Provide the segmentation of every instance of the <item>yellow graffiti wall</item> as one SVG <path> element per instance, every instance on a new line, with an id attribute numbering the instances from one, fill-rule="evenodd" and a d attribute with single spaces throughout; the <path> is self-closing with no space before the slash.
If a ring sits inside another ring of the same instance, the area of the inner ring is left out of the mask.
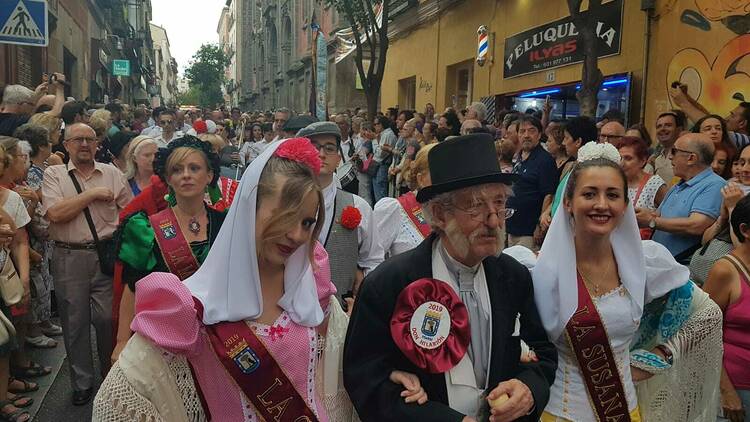
<path id="1" fill-rule="evenodd" d="M 653 46 L 651 54 L 648 85 L 649 93 L 647 100 L 647 121 L 652 123 L 659 113 L 673 107 L 668 94 L 668 89 L 672 82 L 678 81 L 688 85 L 688 92 L 710 111 L 724 116 L 739 103 L 734 97 L 743 97 L 750 101 L 750 19 L 750 0 L 664 0 L 659 2 L 653 27 Z"/>

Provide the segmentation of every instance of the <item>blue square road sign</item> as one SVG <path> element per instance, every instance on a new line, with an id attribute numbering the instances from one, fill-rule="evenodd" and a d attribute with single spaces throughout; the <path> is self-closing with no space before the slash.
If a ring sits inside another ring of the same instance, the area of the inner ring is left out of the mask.
<path id="1" fill-rule="evenodd" d="M 46 0 L 0 0 L 0 43 L 35 46 L 44 47 L 48 45 L 48 23 L 47 4 Z"/>

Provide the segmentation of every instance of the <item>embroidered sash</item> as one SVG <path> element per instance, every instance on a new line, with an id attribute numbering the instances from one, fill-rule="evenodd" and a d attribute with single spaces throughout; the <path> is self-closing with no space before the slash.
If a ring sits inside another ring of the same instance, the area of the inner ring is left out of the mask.
<path id="1" fill-rule="evenodd" d="M 431 233 L 431 228 L 424 218 L 422 207 L 417 201 L 415 195 L 411 192 L 409 192 L 397 198 L 398 201 L 404 210 L 409 219 L 417 230 L 421 233 L 424 238 L 428 237 Z"/>
<path id="2" fill-rule="evenodd" d="M 167 208 L 153 215 L 149 216 L 149 220 L 155 234 L 155 238 L 158 244 L 163 258 L 167 266 L 171 273 L 176 275 L 180 280 L 184 280 L 193 274 L 199 268 L 199 264 L 181 230 L 176 217 L 171 207 Z"/>
<path id="3" fill-rule="evenodd" d="M 277 362 L 262 342 L 250 329 L 244 321 L 227 322 L 206 326 L 213 349 L 222 365 L 253 405 L 262 418 L 268 422 L 317 422 L 318 419 L 305 400 L 297 391 Z"/>
<path id="4" fill-rule="evenodd" d="M 627 422 L 631 421 L 624 389 L 614 355 L 611 348 L 606 330 L 590 295 L 579 273 L 577 277 L 578 297 L 578 308 L 569 321 L 566 327 L 566 334 L 569 342 L 574 352 L 585 383 L 588 395 L 598 422 Z"/>

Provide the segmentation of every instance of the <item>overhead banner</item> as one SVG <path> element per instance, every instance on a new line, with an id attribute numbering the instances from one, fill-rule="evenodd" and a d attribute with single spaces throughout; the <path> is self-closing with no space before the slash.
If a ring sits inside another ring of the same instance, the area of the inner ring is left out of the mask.
<path id="1" fill-rule="evenodd" d="M 582 44 L 579 38 L 579 33 L 571 17 L 566 17 L 558 20 L 514 35 L 505 39 L 504 58 L 504 78 L 509 78 L 582 62 L 584 57 Z M 583 13 L 583 19 L 589 21 L 593 20 L 597 22 L 595 28 L 598 40 L 598 57 L 605 57 L 620 54 L 623 7 L 623 0 L 614 0 L 601 6 L 600 10 L 594 15 L 587 11 Z"/>

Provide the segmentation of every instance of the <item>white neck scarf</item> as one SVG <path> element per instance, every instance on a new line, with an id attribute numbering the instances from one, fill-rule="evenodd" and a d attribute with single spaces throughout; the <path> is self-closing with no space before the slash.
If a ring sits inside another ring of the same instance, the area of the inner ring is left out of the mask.
<path id="1" fill-rule="evenodd" d="M 570 216 L 563 206 L 559 206 L 540 251 L 538 260 L 532 271 L 535 299 L 541 319 L 551 341 L 558 339 L 578 306 L 578 296 L 576 258 L 573 229 Z M 642 314 L 645 296 L 646 273 L 644 253 L 633 205 L 629 203 L 620 223 L 610 235 L 610 239 L 622 284 L 634 300 L 634 312 L 638 315 Z"/>
<path id="2" fill-rule="evenodd" d="M 257 189 L 261 173 L 269 159 L 283 142 L 276 142 L 269 145 L 258 158 L 253 161 L 243 175 L 237 194 L 214 243 L 205 261 L 194 275 L 184 281 L 191 292 L 203 305 L 203 322 L 208 325 L 227 321 L 254 320 L 260 316 L 264 307 L 261 290 L 255 236 Z M 294 322 L 307 327 L 317 326 L 322 322 L 324 315 L 319 303 L 310 257 L 309 243 L 297 249 L 286 261 L 284 273 L 284 294 L 277 304 L 289 314 Z"/>

